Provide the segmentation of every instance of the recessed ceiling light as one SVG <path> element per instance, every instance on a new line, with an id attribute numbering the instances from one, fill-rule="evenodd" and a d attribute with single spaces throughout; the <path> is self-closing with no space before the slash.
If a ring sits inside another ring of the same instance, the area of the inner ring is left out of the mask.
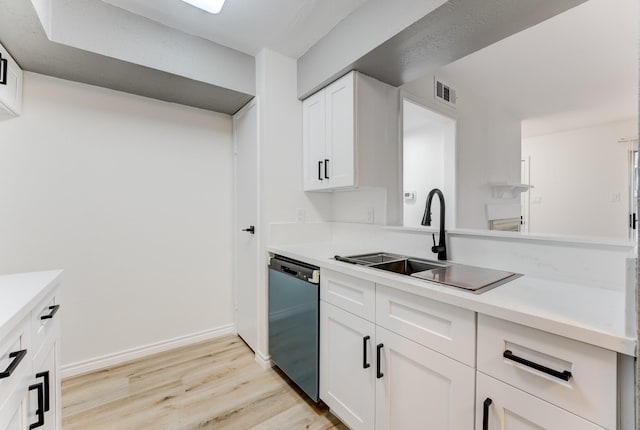
<path id="1" fill-rule="evenodd" d="M 181 0 L 184 2 L 210 13 L 214 14 L 218 14 L 221 10 L 226 0 Z"/>

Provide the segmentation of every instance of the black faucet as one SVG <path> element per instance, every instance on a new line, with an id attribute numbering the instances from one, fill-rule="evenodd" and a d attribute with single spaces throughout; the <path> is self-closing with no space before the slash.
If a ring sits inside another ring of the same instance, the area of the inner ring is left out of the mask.
<path id="1" fill-rule="evenodd" d="M 427 197 L 425 210 L 421 224 L 425 226 L 431 226 L 431 205 L 433 197 L 436 193 L 438 195 L 440 206 L 440 216 L 439 239 L 438 245 L 435 244 L 435 234 L 432 235 L 433 239 L 433 247 L 431 248 L 432 252 L 438 254 L 438 260 L 447 260 L 445 233 L 445 202 L 443 194 L 440 189 L 434 188 L 429 193 Z"/>

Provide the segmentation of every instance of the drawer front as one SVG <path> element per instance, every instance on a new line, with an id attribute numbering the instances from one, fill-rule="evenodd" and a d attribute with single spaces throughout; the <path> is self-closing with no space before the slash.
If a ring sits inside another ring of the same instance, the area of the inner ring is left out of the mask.
<path id="1" fill-rule="evenodd" d="M 479 372 L 477 378 L 476 403 L 476 430 L 538 430 L 542 429 L 553 430 L 603 430 L 601 427 L 560 408 Z M 486 420 L 487 426 L 482 427 Z"/>
<path id="2" fill-rule="evenodd" d="M 321 299 L 336 306 L 372 322 L 375 322 L 375 283 L 328 270 L 321 270 L 321 290 L 320 295 Z"/>
<path id="3" fill-rule="evenodd" d="M 376 292 L 376 321 L 378 325 L 412 340 L 420 344 L 457 360 L 471 367 L 475 367 L 476 335 L 476 323 L 475 312 L 397 290 L 378 284 Z"/>
<path id="4" fill-rule="evenodd" d="M 34 307 L 31 315 L 32 319 L 31 323 L 32 329 L 32 339 L 34 355 L 38 353 L 44 342 L 51 334 L 57 331 L 60 324 L 60 315 L 57 311 L 60 309 L 59 298 L 59 289 L 55 291 Z"/>
<path id="5" fill-rule="evenodd" d="M 11 373 L 7 376 L 3 376 L 0 380 L 0 405 L 4 404 L 7 399 L 17 386 L 26 384 L 25 381 L 30 375 L 32 368 L 32 363 L 33 353 L 31 349 L 29 319 L 25 319 L 9 336 L 0 341 L 0 372 L 5 373 Z M 26 353 L 20 351 L 27 351 Z"/>
<path id="6" fill-rule="evenodd" d="M 477 369 L 482 372 L 609 429 L 616 429 L 617 396 L 617 360 L 615 352 L 531 328 L 483 315 L 478 315 L 478 354 Z M 562 372 L 571 372 L 563 376 L 568 380 L 562 379 Z"/>

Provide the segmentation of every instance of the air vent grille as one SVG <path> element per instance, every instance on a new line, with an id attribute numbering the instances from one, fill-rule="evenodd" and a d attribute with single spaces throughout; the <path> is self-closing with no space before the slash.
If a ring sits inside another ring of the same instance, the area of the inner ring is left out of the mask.
<path id="1" fill-rule="evenodd" d="M 457 99 L 456 90 L 450 86 L 435 78 L 435 98 L 440 101 L 450 106 L 455 108 L 456 103 Z"/>

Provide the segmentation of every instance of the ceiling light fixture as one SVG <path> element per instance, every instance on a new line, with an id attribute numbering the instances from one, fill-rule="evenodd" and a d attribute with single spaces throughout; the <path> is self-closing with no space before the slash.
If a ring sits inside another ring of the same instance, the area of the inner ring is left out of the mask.
<path id="1" fill-rule="evenodd" d="M 181 0 L 184 2 L 210 13 L 214 14 L 218 14 L 221 10 L 226 0 Z"/>

